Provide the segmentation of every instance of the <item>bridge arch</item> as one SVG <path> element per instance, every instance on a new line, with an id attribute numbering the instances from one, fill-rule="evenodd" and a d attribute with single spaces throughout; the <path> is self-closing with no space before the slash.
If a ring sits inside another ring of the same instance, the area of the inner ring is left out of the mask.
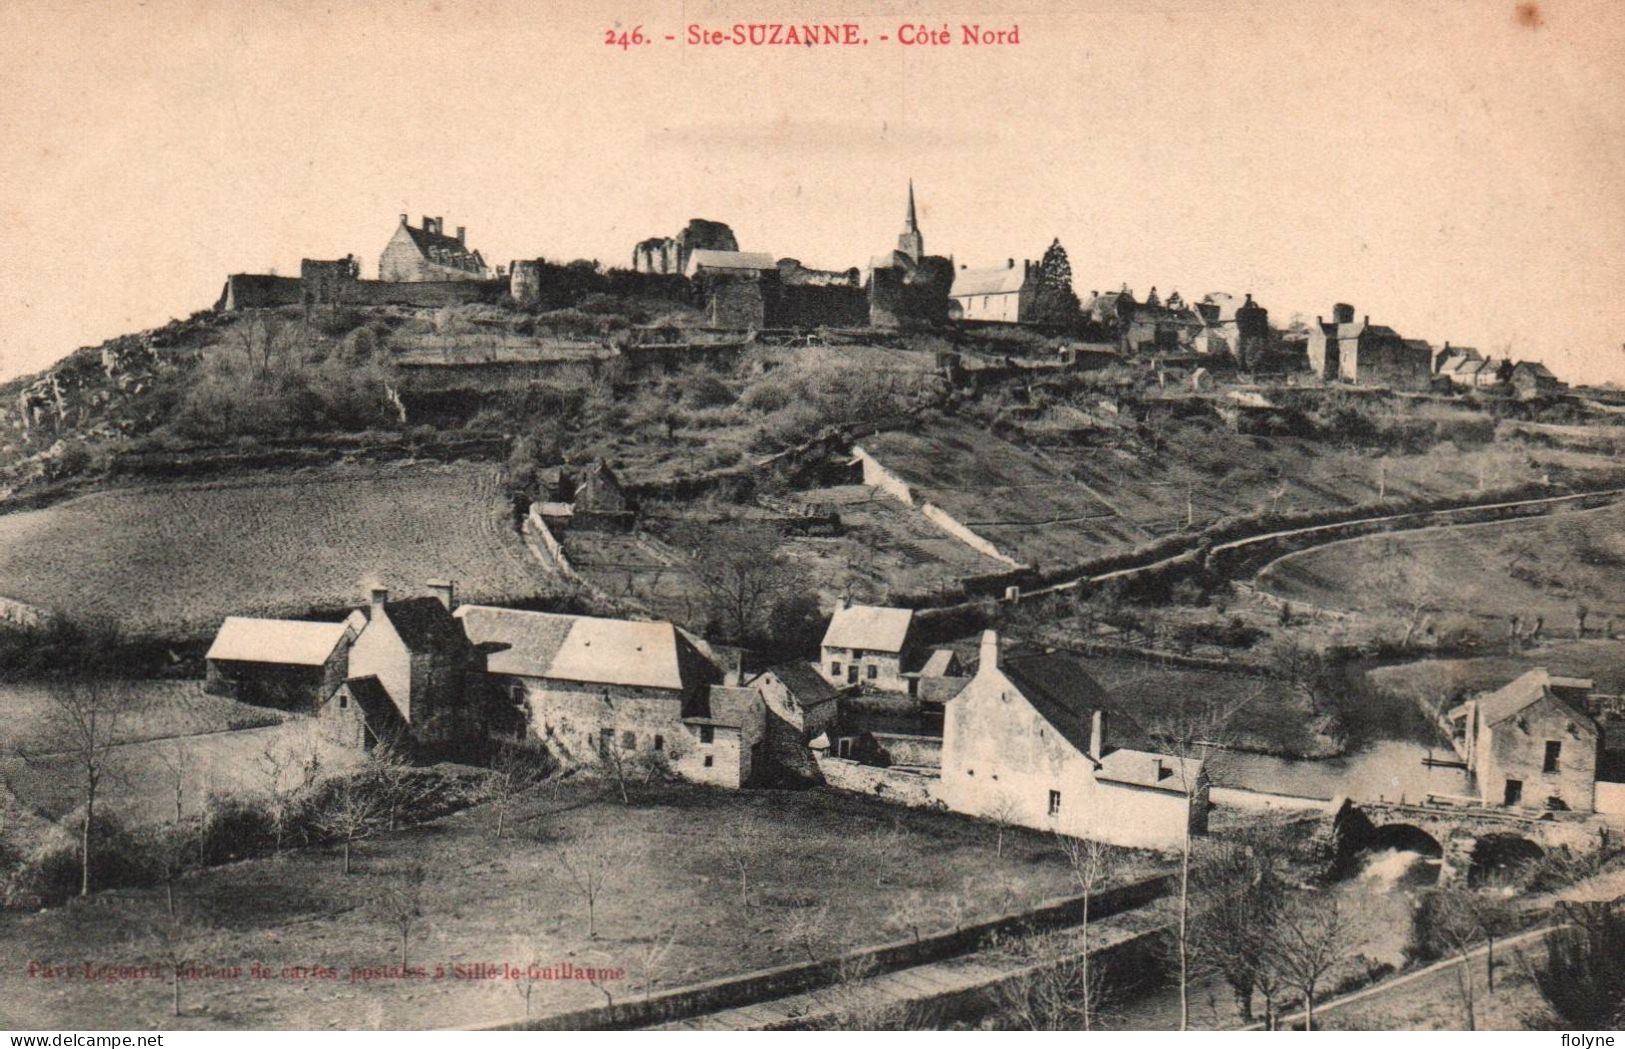
<path id="1" fill-rule="evenodd" d="M 1467 880 L 1469 885 L 1482 885 L 1499 881 L 1514 881 L 1523 869 L 1534 863 L 1538 863 L 1545 855 L 1545 850 L 1536 842 L 1520 834 L 1505 832 L 1481 834 L 1475 841 L 1469 857 Z"/>

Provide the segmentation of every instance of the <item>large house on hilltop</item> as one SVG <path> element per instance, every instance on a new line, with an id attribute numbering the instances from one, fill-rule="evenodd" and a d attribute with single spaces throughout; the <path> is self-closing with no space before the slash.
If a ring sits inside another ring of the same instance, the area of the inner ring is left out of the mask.
<path id="1" fill-rule="evenodd" d="M 379 280 L 390 282 L 468 281 L 488 279 L 493 275 L 479 251 L 470 249 L 466 243 L 466 228 L 457 227 L 455 236 L 445 235 L 442 218 L 424 216 L 420 227 L 410 226 L 407 214 L 402 213 L 397 227 L 380 256 Z"/>
<path id="2" fill-rule="evenodd" d="M 583 763 L 625 762 L 661 754 L 677 774 L 692 780 L 736 787 L 747 781 L 760 762 L 766 715 L 759 690 L 723 686 L 720 669 L 693 638 L 669 622 L 640 622 L 469 605 L 455 612 L 471 643 L 485 652 L 486 672 L 525 719 L 518 729 L 556 749 L 564 757 Z"/>
<path id="3" fill-rule="evenodd" d="M 1087 672 L 1075 657 L 1062 653 L 1001 656 L 998 635 L 988 630 L 982 636 L 977 674 L 946 706 L 938 796 L 950 809 L 978 816 L 992 817 L 1035 829 L 1127 846 L 1167 849 L 1179 845 L 1187 834 L 1206 831 L 1209 783 L 1203 761 L 1158 752 L 1144 731 Z"/>
<path id="4" fill-rule="evenodd" d="M 1334 306 L 1333 319 L 1329 324 L 1320 316 L 1309 332 L 1307 352 L 1312 372 L 1320 378 L 1364 385 L 1381 385 L 1404 389 L 1427 389 L 1433 373 L 1433 351 L 1426 342 L 1405 339 L 1390 327 L 1370 324 L 1369 316 L 1357 321 L 1353 305 L 1339 303 Z"/>
<path id="5" fill-rule="evenodd" d="M 1454 725 L 1456 746 L 1466 762 L 1482 805 L 1592 812 L 1602 731 L 1587 711 L 1593 681 L 1552 675 L 1544 668 L 1535 668 L 1499 689 L 1476 697 L 1451 710 L 1448 716 Z"/>

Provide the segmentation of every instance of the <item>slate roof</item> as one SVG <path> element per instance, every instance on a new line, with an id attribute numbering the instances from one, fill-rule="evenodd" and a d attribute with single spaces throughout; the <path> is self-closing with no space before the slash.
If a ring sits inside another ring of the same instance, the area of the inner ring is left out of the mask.
<path id="1" fill-rule="evenodd" d="M 822 646 L 894 653 L 902 652 L 913 618 L 913 610 L 874 606 L 855 605 L 835 610 L 822 642 Z"/>
<path id="2" fill-rule="evenodd" d="M 1046 720 L 1083 754 L 1089 751 L 1092 712 L 1097 709 L 1106 711 L 1108 747 L 1146 747 L 1152 743 L 1144 728 L 1089 674 L 1078 657 L 1058 652 L 1053 653 L 1009 655 L 1000 659 L 999 669 Z"/>
<path id="3" fill-rule="evenodd" d="M 596 684 L 682 690 L 714 677 L 714 669 L 695 645 L 668 622 L 643 622 L 514 610 L 466 604 L 456 611 L 472 644 L 493 646 L 487 657 L 488 672 Z"/>
<path id="4" fill-rule="evenodd" d="M 322 666 L 346 634 L 346 624 L 291 620 L 229 616 L 223 622 L 206 656 L 210 660 L 263 663 L 296 666 Z"/>
<path id="5" fill-rule="evenodd" d="M 956 271 L 949 295 L 955 297 L 979 295 L 1008 294 L 1018 292 L 1028 283 L 1029 274 L 1025 266 L 1005 266 L 985 269 L 968 269 Z"/>
<path id="6" fill-rule="evenodd" d="M 741 728 L 747 723 L 756 719 L 757 713 L 763 702 L 759 692 L 754 688 L 713 685 L 705 691 L 703 704 L 696 704 L 692 710 L 684 713 L 684 723 L 703 724 L 729 728 Z"/>
<path id="7" fill-rule="evenodd" d="M 456 261 L 456 255 L 467 255 L 466 267 L 484 269 L 484 262 L 479 252 L 471 249 L 463 242 L 452 236 L 431 232 L 422 228 L 403 223 L 410 239 L 424 258 L 432 262 L 457 268 L 465 268 Z M 452 257 L 436 258 L 432 250 L 437 248 Z"/>
<path id="8" fill-rule="evenodd" d="M 454 651 L 467 647 L 467 638 L 454 617 L 436 597 L 424 597 L 386 601 L 383 607 L 384 613 L 410 651 L 420 653 Z"/>
<path id="9" fill-rule="evenodd" d="M 917 684 L 917 698 L 923 702 L 945 704 L 957 696 L 972 680 L 968 677 L 960 677 L 941 676 L 937 677 L 922 677 Z"/>
<path id="10" fill-rule="evenodd" d="M 809 709 L 837 699 L 840 692 L 807 663 L 800 661 L 792 661 L 768 668 L 768 672 L 773 673 L 778 680 L 783 683 L 803 709 Z"/>
<path id="11" fill-rule="evenodd" d="M 1527 362 L 1519 362 L 1514 369 L 1514 375 L 1521 374 L 1531 375 L 1539 379 L 1547 379 L 1556 380 L 1556 375 L 1539 362 Z"/>
<path id="12" fill-rule="evenodd" d="M 1543 698 L 1550 698 L 1570 711 L 1580 721 L 1597 731 L 1595 724 L 1583 709 L 1577 709 L 1574 700 L 1562 694 L 1571 690 L 1589 691 L 1593 683 L 1587 680 L 1553 676 L 1544 668 L 1534 668 L 1495 691 L 1479 696 L 1476 700 L 1481 723 L 1487 727 L 1507 721 Z"/>

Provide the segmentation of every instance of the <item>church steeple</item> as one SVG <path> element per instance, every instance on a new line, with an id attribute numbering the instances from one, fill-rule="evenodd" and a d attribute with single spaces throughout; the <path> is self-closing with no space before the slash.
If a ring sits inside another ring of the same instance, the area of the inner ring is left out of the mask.
<path id="1" fill-rule="evenodd" d="M 910 178 L 908 189 L 908 200 L 906 220 L 902 232 L 899 236 L 897 250 L 918 262 L 924 255 L 923 238 L 918 226 L 912 180 Z"/>

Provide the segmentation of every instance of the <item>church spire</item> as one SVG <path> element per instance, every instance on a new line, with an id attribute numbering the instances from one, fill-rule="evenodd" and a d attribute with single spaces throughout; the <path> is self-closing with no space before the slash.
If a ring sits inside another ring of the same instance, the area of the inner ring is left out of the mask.
<path id="1" fill-rule="evenodd" d="M 908 197 L 907 214 L 903 230 L 898 239 L 898 251 L 917 261 L 924 257 L 923 238 L 918 226 L 912 181 L 910 177 L 908 185 Z"/>

